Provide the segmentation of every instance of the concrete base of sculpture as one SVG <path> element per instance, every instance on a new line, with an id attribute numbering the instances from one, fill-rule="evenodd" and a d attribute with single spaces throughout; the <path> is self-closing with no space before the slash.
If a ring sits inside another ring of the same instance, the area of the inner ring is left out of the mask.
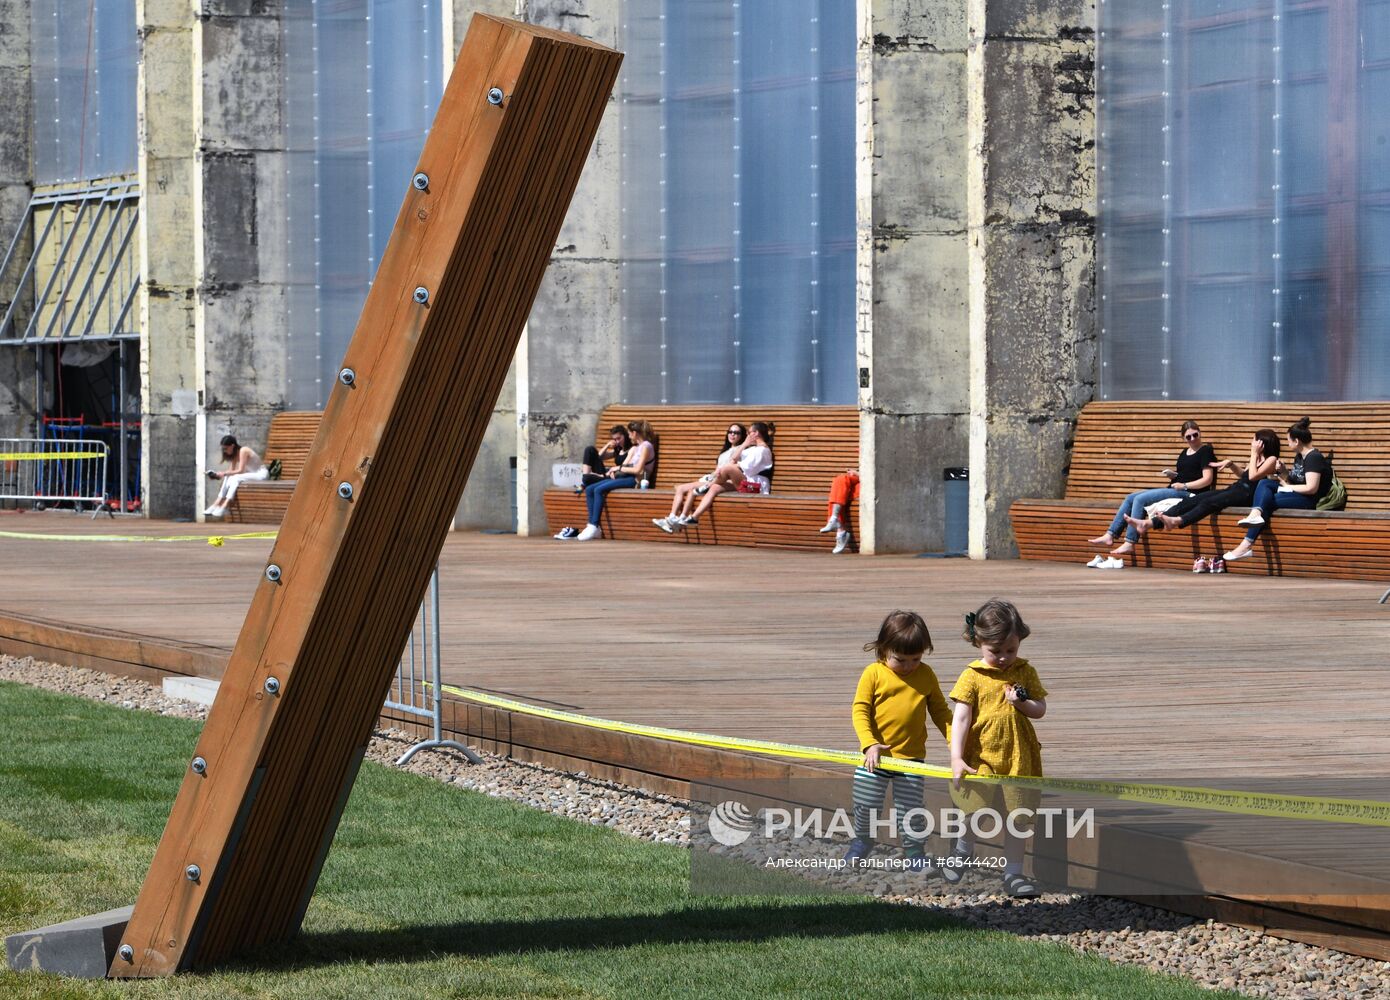
<path id="1" fill-rule="evenodd" d="M 5 938 L 6 955 L 10 968 L 15 971 L 34 971 L 88 979 L 105 978 L 134 906 L 126 906 L 45 927 L 11 935 Z"/>

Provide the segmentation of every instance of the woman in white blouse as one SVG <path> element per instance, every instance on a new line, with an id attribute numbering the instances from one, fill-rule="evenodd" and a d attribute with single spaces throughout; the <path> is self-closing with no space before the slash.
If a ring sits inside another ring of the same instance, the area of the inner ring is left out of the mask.
<path id="1" fill-rule="evenodd" d="M 770 482 L 766 474 L 773 466 L 772 425 L 759 421 L 750 424 L 744 442 L 730 452 L 729 461 L 716 469 L 708 491 L 690 517 L 684 520 L 685 525 L 697 524 L 699 518 L 722 492 L 739 490 L 742 483 L 756 484 L 760 493 L 770 493 Z"/>

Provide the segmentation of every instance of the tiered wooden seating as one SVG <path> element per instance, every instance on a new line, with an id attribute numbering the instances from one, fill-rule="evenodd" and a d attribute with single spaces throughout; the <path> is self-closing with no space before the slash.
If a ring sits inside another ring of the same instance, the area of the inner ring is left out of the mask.
<path id="1" fill-rule="evenodd" d="M 263 459 L 267 462 L 278 459 L 281 463 L 281 479 L 242 484 L 228 510 L 227 521 L 275 524 L 281 523 L 315 438 L 322 414 L 317 411 L 288 411 L 273 415 Z"/>
<path id="2" fill-rule="evenodd" d="M 1390 576 L 1390 403 L 1333 403 L 1285 404 L 1197 402 L 1093 402 L 1084 407 L 1078 422 L 1064 500 L 1024 499 L 1011 505 L 1011 520 L 1022 559 L 1085 562 L 1099 550 L 1085 541 L 1103 532 L 1123 496 L 1134 489 L 1165 485 L 1158 472 L 1172 465 L 1182 445 L 1179 430 L 1182 420 L 1195 419 L 1219 456 L 1245 462 L 1254 430 L 1272 427 L 1283 441 L 1287 427 L 1305 414 L 1311 418 L 1315 447 L 1332 454 L 1335 473 L 1346 485 L 1350 499 L 1345 512 L 1277 511 L 1256 544 L 1254 557 L 1228 565 L 1228 572 L 1327 578 L 1383 580 Z M 1189 570 L 1198 556 L 1218 556 L 1236 546 L 1247 529 L 1236 524 L 1248 508 L 1231 508 L 1186 530 L 1149 531 L 1129 560 L 1131 565 Z M 1230 485 L 1233 477 L 1223 472 L 1217 486 Z"/>
<path id="3" fill-rule="evenodd" d="M 605 443 L 611 426 L 637 419 L 649 419 L 659 436 L 657 481 L 650 490 L 619 490 L 608 493 L 602 527 L 606 538 L 670 541 L 685 544 L 715 544 L 827 551 L 834 546 L 835 534 L 818 534 L 825 522 L 829 485 L 834 476 L 858 465 L 859 420 L 857 408 L 849 406 L 778 406 L 756 407 L 708 405 L 664 406 L 611 405 L 602 411 L 598 421 L 597 444 Z M 727 428 L 733 421 L 746 425 L 758 420 L 775 424 L 773 489 L 770 496 L 722 493 L 698 524 L 669 536 L 651 524 L 651 519 L 669 514 L 674 485 L 697 479 L 712 470 Z M 551 488 L 543 496 L 551 533 L 566 525 L 582 527 L 587 519 L 583 494 Z M 851 528 L 857 523 L 857 509 L 849 512 Z"/>

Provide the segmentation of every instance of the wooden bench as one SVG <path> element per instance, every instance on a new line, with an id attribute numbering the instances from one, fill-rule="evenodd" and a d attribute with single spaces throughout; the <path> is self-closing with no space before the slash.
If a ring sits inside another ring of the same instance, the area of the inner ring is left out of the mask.
<path id="1" fill-rule="evenodd" d="M 608 493 L 601 527 L 606 538 L 828 551 L 835 545 L 834 533 L 818 534 L 826 519 L 830 480 L 858 464 L 859 414 L 854 406 L 655 406 L 611 405 L 602 411 L 597 424 L 596 445 L 607 442 L 609 426 L 637 419 L 649 419 L 659 437 L 657 480 L 649 490 L 619 490 Z M 668 536 L 650 522 L 669 513 L 674 487 L 712 472 L 727 427 L 734 421 L 746 425 L 758 419 L 775 424 L 773 486 L 771 495 L 721 494 L 698 524 Z M 551 533 L 566 525 L 582 528 L 587 520 L 584 496 L 571 490 L 549 489 L 542 499 Z M 857 504 L 847 513 L 851 530 L 857 524 Z"/>
<path id="2" fill-rule="evenodd" d="M 1315 447 L 1333 457 L 1334 472 L 1348 487 L 1348 508 L 1343 512 L 1278 511 L 1259 537 L 1253 557 L 1228 565 L 1228 572 L 1380 581 L 1390 576 L 1390 403 L 1330 403 L 1284 404 L 1199 402 L 1105 402 L 1086 404 L 1078 420 L 1064 499 L 1018 499 L 1009 512 L 1022 559 L 1084 563 L 1100 550 L 1085 540 L 1103 533 L 1123 497 L 1132 490 L 1165 485 L 1159 471 L 1172 466 L 1182 446 L 1179 427 L 1185 419 L 1195 419 L 1220 459 L 1247 460 L 1250 440 L 1257 428 L 1273 428 L 1287 453 L 1286 428 L 1305 414 L 1311 418 Z M 1189 569 L 1198 556 L 1218 556 L 1236 546 L 1247 530 L 1236 523 L 1249 509 L 1232 507 L 1187 529 L 1147 532 L 1128 560 L 1131 566 Z M 1229 473 L 1220 474 L 1217 487 L 1233 482 Z"/>
<path id="3" fill-rule="evenodd" d="M 277 459 L 281 462 L 281 479 L 245 483 L 240 486 L 225 519 L 234 522 L 278 524 L 282 521 L 316 435 L 322 414 L 317 411 L 287 411 L 275 414 L 272 418 L 263 459 L 267 463 Z"/>

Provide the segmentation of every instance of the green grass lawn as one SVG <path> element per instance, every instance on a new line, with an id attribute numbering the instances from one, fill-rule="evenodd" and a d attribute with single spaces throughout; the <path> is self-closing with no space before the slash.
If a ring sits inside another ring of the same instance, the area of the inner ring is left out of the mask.
<path id="1" fill-rule="evenodd" d="M 367 998 L 601 997 L 1002 997 L 1211 998 L 1194 984 L 1082 956 L 1060 946 L 959 926 L 915 909 L 847 897 L 711 897 L 690 894 L 687 852 L 644 842 L 368 763 L 363 768 L 297 943 L 212 973 L 133 983 L 70 981 L 0 971 L 0 998 L 168 997 Z M 129 711 L 11 684 L 0 686 L 0 935 L 133 902 L 195 741 L 199 724 Z"/>

